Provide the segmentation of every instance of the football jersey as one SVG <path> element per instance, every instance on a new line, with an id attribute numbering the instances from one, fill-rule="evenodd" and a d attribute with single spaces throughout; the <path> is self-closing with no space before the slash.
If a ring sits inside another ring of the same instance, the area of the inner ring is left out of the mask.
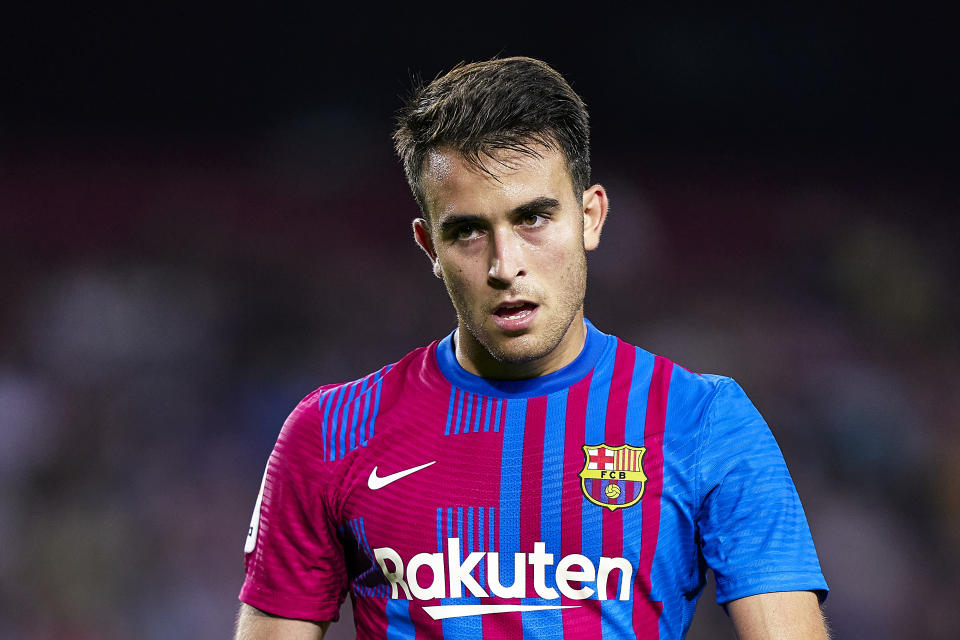
<path id="1" fill-rule="evenodd" d="M 356 381 L 319 387 L 297 406 L 284 425 L 267 466 L 246 544 L 246 578 L 239 598 L 245 603 L 278 616 L 317 621 L 336 620 L 347 592 L 352 599 L 358 638 L 463 638 L 487 640 L 529 638 L 682 638 L 689 626 L 708 568 L 715 572 L 718 603 L 764 592 L 826 589 L 803 510 L 781 454 L 769 428 L 738 385 L 728 377 L 697 374 L 600 331 L 587 322 L 587 337 L 580 355 L 564 368 L 542 377 L 514 381 L 490 380 L 470 374 L 457 363 L 452 334 Z"/>

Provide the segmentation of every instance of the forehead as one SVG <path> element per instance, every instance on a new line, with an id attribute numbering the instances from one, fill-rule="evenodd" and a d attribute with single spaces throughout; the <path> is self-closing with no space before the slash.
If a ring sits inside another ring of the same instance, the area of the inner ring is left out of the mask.
<path id="1" fill-rule="evenodd" d="M 546 146 L 534 146 L 537 156 L 513 151 L 495 150 L 488 156 L 482 155 L 481 160 L 485 171 L 454 150 L 443 148 L 431 150 L 425 160 L 422 187 L 430 215 L 434 220 L 453 213 L 483 215 L 506 211 L 534 198 L 546 196 L 564 202 L 573 197 L 571 177 L 563 153 Z"/>

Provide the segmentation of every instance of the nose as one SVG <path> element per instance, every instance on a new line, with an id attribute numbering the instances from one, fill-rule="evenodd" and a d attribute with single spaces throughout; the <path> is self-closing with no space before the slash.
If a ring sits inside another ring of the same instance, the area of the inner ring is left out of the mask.
<path id="1" fill-rule="evenodd" d="M 488 272 L 488 280 L 491 285 L 497 288 L 505 288 L 510 286 L 515 279 L 526 274 L 526 270 L 522 240 L 510 229 L 498 229 L 492 235 L 492 241 L 489 246 L 490 254 L 490 264 Z"/>

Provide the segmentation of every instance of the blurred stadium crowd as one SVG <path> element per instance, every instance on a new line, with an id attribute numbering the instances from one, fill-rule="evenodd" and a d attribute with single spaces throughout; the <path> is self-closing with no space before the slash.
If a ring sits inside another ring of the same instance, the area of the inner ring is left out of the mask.
<path id="1" fill-rule="evenodd" d="M 0 376 L 0 637 L 22 640 L 226 637 L 242 576 L 242 543 L 263 466 L 285 415 L 299 398 L 323 382 L 354 378 L 450 331 L 455 321 L 444 293 L 410 239 L 409 221 L 416 213 L 397 165 L 383 152 L 381 166 L 353 143 L 311 154 L 282 136 L 245 147 L 65 148 L 11 151 L 1 159 L 0 210 L 4 211 Z M 958 385 L 956 207 L 948 188 L 927 176 L 886 174 L 842 164 L 829 169 L 705 159 L 605 157 L 594 173 L 611 193 L 612 214 L 599 250 L 591 255 L 587 314 L 598 326 L 699 371 L 721 372 L 738 378 L 773 428 L 801 493 L 832 593 L 826 607 L 838 638 L 949 638 L 959 626 L 960 560 L 960 389 Z M 733 637 L 722 611 L 704 596 L 690 638 Z M 350 637 L 342 624 L 330 635 Z"/>
<path id="2" fill-rule="evenodd" d="M 354 379 L 450 331 L 456 322 L 446 294 L 413 242 L 409 222 L 417 213 L 389 144 L 390 117 L 413 71 L 428 78 L 458 62 L 497 54 L 541 56 L 566 75 L 592 111 L 594 178 L 608 188 L 613 208 L 598 251 L 591 254 L 586 314 L 596 326 L 695 370 L 736 377 L 774 430 L 799 489 L 832 593 L 825 607 L 838 639 L 955 638 L 960 627 L 960 298 L 960 196 L 956 169 L 958 89 L 955 23 L 921 6 L 783 4 L 740 11 L 632 3 L 617 15 L 584 16 L 526 5 L 468 16 L 397 4 L 383 10 L 314 2 L 256 10 L 167 2 L 99 10 L 87 4 L 18 3 L 0 22 L 0 254 L 0 638 L 15 640 L 101 640 L 229 637 L 243 573 L 242 547 L 261 474 L 282 422 L 298 400 L 322 383 Z M 703 596 L 690 640 L 734 637 L 724 612 Z M 328 636 L 348 639 L 350 626 L 340 622 Z"/>

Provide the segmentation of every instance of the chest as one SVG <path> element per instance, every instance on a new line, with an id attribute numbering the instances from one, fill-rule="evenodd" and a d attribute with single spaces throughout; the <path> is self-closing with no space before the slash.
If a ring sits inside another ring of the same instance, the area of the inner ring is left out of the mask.
<path id="1" fill-rule="evenodd" d="M 629 584 L 655 545 L 663 519 L 690 521 L 683 483 L 664 481 L 664 472 L 673 477 L 674 455 L 664 461 L 663 430 L 648 430 L 641 416 L 624 416 L 618 424 L 575 404 L 569 396 L 506 400 L 455 392 L 442 411 L 414 411 L 379 415 L 376 434 L 343 461 L 350 467 L 339 490 L 345 553 L 352 558 L 354 578 L 365 588 L 392 592 L 392 597 L 420 599 L 458 597 L 462 595 L 547 598 L 579 595 L 620 597 L 622 585 Z"/>

